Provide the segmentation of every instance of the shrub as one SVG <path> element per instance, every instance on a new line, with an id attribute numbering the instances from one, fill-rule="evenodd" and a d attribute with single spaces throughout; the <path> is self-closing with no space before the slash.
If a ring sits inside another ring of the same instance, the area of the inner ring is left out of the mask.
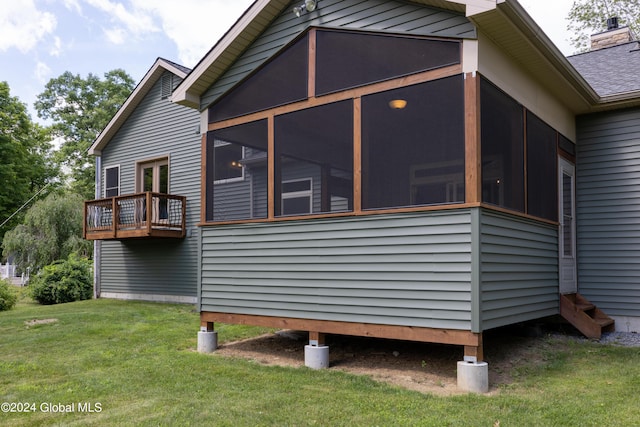
<path id="1" fill-rule="evenodd" d="M 54 263 L 44 267 L 42 271 L 30 280 L 31 295 L 38 303 L 46 305 L 63 303 L 82 300 L 91 299 L 93 295 L 93 286 L 92 265 L 90 260 L 71 254 L 67 260 L 54 262 Z"/>
<path id="2" fill-rule="evenodd" d="M 10 310 L 17 302 L 17 294 L 10 283 L 6 280 L 0 279 L 0 311 Z"/>

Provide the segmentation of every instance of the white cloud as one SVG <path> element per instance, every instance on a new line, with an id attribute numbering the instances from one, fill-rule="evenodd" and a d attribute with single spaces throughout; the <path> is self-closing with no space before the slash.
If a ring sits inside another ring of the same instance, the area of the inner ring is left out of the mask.
<path id="1" fill-rule="evenodd" d="M 49 51 L 50 56 L 59 57 L 62 51 L 62 42 L 60 38 L 61 37 L 55 36 L 53 41 L 53 45 Z"/>
<path id="2" fill-rule="evenodd" d="M 120 45 L 124 44 L 124 43 L 127 38 L 127 32 L 123 28 L 117 27 L 116 28 L 104 29 L 103 31 L 106 37 L 109 42 L 116 45 Z"/>
<path id="3" fill-rule="evenodd" d="M 131 3 L 132 6 L 128 10 L 123 3 L 109 0 L 85 0 L 87 4 L 107 14 L 114 25 L 112 28 L 105 28 L 104 31 L 110 41 L 117 44 L 123 43 L 128 36 L 138 37 L 145 34 L 159 31 L 152 18 L 148 13 L 135 7 L 135 3 Z"/>
<path id="4" fill-rule="evenodd" d="M 25 0 L 19 1 L 11 0 L 13 1 L 4 2 L 0 10 L 0 51 L 5 51 L 15 47 L 23 53 L 31 51 L 47 34 L 51 33 L 56 29 L 57 21 L 53 14 L 38 10 L 32 0 Z"/>
<path id="5" fill-rule="evenodd" d="M 51 73 L 51 71 L 50 67 L 46 64 L 42 62 L 38 62 L 36 66 L 35 75 L 37 79 L 40 83 L 44 84 L 47 82 L 49 77 Z"/>
<path id="6" fill-rule="evenodd" d="M 184 0 L 180 1 L 170 0 L 131 0 L 135 9 L 147 11 L 155 16 L 160 20 L 162 29 L 166 36 L 177 44 L 179 60 L 186 66 L 194 66 L 222 36 L 250 5 L 253 0 Z"/>

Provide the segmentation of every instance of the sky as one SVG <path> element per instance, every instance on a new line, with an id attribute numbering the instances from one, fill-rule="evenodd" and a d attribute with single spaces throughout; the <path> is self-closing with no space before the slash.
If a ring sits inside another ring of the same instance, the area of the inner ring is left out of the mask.
<path id="1" fill-rule="evenodd" d="M 37 95 L 43 92 L 47 82 L 68 70 L 85 78 L 90 73 L 102 78 L 106 72 L 118 68 L 123 69 L 138 83 L 159 56 L 191 68 L 200 60 L 251 4 L 254 0 L 3 0 L 0 9 L 0 81 L 6 81 L 10 86 L 11 94 L 27 105 L 32 119 L 39 121 L 33 107 Z M 568 41 L 566 19 L 572 0 L 520 0 L 521 4 L 565 55 L 573 53 Z"/>

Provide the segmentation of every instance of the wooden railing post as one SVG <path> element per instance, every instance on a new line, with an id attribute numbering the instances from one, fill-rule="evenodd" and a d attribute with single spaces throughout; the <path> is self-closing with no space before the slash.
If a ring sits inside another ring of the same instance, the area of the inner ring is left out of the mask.
<path id="1" fill-rule="evenodd" d="M 83 206 L 84 206 L 83 221 L 83 239 L 86 239 L 87 233 L 87 222 L 89 218 L 88 217 L 88 202 L 86 201 L 84 201 Z"/>
<path id="2" fill-rule="evenodd" d="M 146 207 L 147 213 L 146 218 L 147 224 L 147 235 L 151 235 L 153 219 L 154 215 L 154 206 L 152 203 L 152 192 L 146 192 Z"/>
<path id="3" fill-rule="evenodd" d="M 181 236 L 185 238 L 186 232 L 186 197 L 182 197 L 181 199 L 182 205 L 182 220 L 181 218 L 182 224 L 182 232 Z"/>
<path id="4" fill-rule="evenodd" d="M 112 221 L 111 221 L 113 232 L 113 239 L 117 238 L 118 233 L 119 221 L 119 205 L 118 205 L 116 197 L 112 197 Z"/>

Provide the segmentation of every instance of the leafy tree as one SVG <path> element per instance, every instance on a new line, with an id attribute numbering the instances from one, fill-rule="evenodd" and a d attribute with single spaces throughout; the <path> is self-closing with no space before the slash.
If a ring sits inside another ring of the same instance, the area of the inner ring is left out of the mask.
<path id="1" fill-rule="evenodd" d="M 35 273 L 46 265 L 58 260 L 65 259 L 72 253 L 76 253 L 82 256 L 90 256 L 92 249 L 92 243 L 82 238 L 83 215 L 83 197 L 77 194 L 69 193 L 52 193 L 43 200 L 38 201 L 29 209 L 24 218 L 24 222 L 5 234 L 3 245 L 3 253 L 6 257 L 11 254 L 15 256 L 17 267 L 24 272 L 28 268 Z"/>
<path id="2" fill-rule="evenodd" d="M 640 1 L 636 0 L 574 0 L 573 4 L 569 12 L 568 18 L 570 22 L 567 28 L 573 36 L 570 43 L 579 50 L 582 51 L 588 50 L 591 35 L 607 30 L 607 19 L 614 17 L 618 17 L 620 26 L 629 26 L 636 40 L 640 31 Z"/>
<path id="3" fill-rule="evenodd" d="M 5 232 L 20 222 L 25 214 L 12 215 L 26 202 L 55 178 L 58 171 L 52 160 L 51 136 L 48 130 L 32 122 L 23 103 L 16 97 L 11 97 L 9 85 L 5 82 L 0 82 L 0 184 L 0 224 L 5 224 L 0 227 L 0 240 Z"/>
<path id="4" fill-rule="evenodd" d="M 55 136 L 60 137 L 63 141 L 56 158 L 70 170 L 72 180 L 71 189 L 87 199 L 92 199 L 94 195 L 94 183 L 95 171 L 87 151 L 102 130 L 124 102 L 135 86 L 135 81 L 123 70 L 117 69 L 104 73 L 104 80 L 90 73 L 85 79 L 68 71 L 48 82 L 43 93 L 39 94 L 35 106 L 39 117 L 53 120 L 52 130 Z"/>

